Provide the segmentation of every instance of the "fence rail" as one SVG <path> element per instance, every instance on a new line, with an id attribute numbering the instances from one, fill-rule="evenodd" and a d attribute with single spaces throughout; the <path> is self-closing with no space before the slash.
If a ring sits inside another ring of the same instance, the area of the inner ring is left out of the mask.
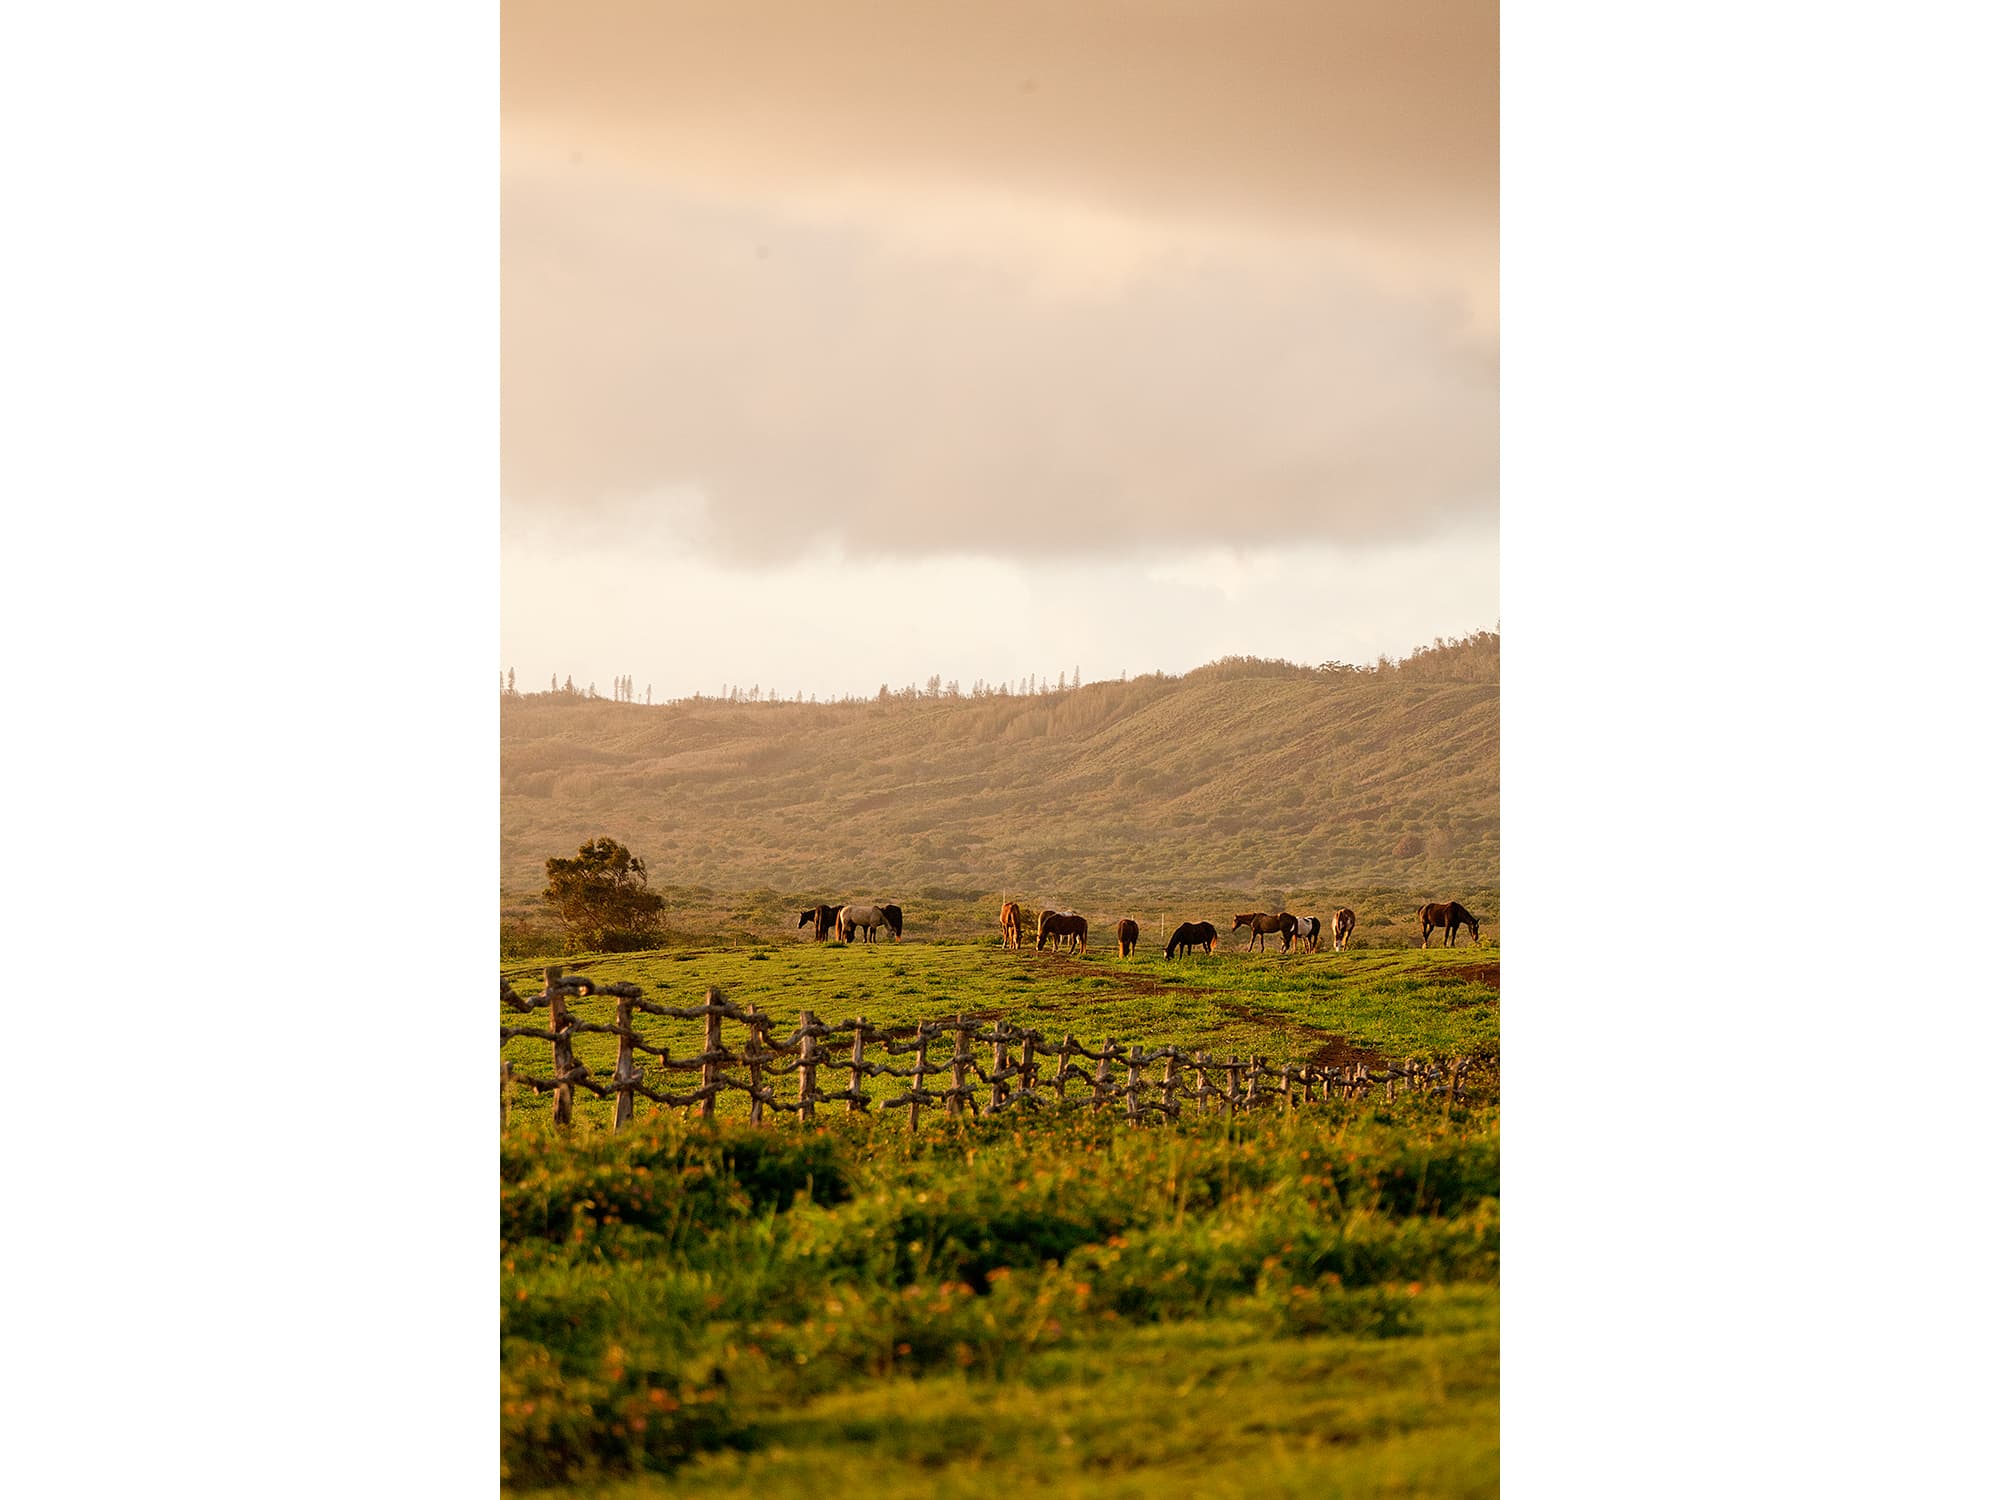
<path id="1" fill-rule="evenodd" d="M 718 1098 L 732 1091 L 748 1095 L 750 1122 L 762 1125 L 766 1110 L 786 1112 L 811 1122 L 818 1106 L 845 1104 L 847 1111 L 907 1109 L 909 1130 L 919 1130 L 924 1109 L 943 1107 L 948 1117 L 1114 1109 L 1135 1125 L 1152 1114 L 1178 1119 L 1184 1110 L 1236 1112 L 1260 1108 L 1291 1110 L 1339 1099 L 1418 1093 L 1462 1099 L 1469 1079 L 1486 1080 L 1496 1064 L 1489 1057 L 1413 1057 L 1386 1065 L 1270 1064 L 1266 1055 L 1216 1057 L 1210 1051 L 1109 1041 L 1094 1050 L 1069 1033 L 1053 1046 L 1041 1032 L 996 1020 L 983 1024 L 964 1016 L 877 1028 L 863 1017 L 827 1024 L 807 1009 L 788 1033 L 778 1033 L 773 1015 L 729 1002 L 712 986 L 699 1006 L 673 1006 L 647 1000 L 638 984 L 600 982 L 550 967 L 541 994 L 523 998 L 502 978 L 501 1008 L 521 1015 L 547 1011 L 547 1025 L 501 1025 L 501 1043 L 524 1038 L 551 1044 L 549 1076 L 520 1073 L 511 1060 L 501 1062 L 502 1123 L 518 1087 L 553 1096 L 553 1122 L 570 1124 L 576 1089 L 616 1102 L 613 1129 L 629 1125 L 637 1097 L 714 1118 Z M 704 1023 L 701 1051 L 682 1056 L 636 1029 L 639 1015 Z M 617 1037 L 616 1067 L 605 1077 L 577 1060 L 571 1042 L 585 1033 Z M 587 1021 L 570 1014 L 570 1001 L 600 997 L 616 1002 L 612 1023 Z M 875 1099 L 862 1087 L 865 1078 L 906 1079 L 901 1092 Z M 724 1044 L 723 1022 L 737 1022 L 748 1034 L 736 1049 Z M 672 1074 L 699 1074 L 699 1084 L 683 1093 L 666 1086 Z M 820 1070 L 846 1075 L 846 1088 L 822 1087 Z M 909 1057 L 908 1066 L 867 1057 L 871 1045 L 887 1058 Z M 991 1047 L 990 1067 L 974 1056 L 974 1043 Z M 790 1098 L 779 1096 L 786 1074 L 797 1074 Z M 932 1056 L 932 1045 L 949 1038 L 952 1046 L 942 1058 Z M 949 1087 L 929 1086 L 948 1074 Z"/>

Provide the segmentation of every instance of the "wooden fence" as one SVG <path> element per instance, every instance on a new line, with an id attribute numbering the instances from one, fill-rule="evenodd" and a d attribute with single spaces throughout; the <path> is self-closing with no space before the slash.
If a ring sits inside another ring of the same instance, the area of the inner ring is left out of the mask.
<path id="1" fill-rule="evenodd" d="M 1175 1119 L 1185 1111 L 1291 1110 L 1333 1100 L 1369 1098 L 1379 1086 L 1385 1103 L 1402 1091 L 1463 1098 L 1469 1076 L 1488 1073 L 1492 1060 L 1465 1057 L 1413 1058 L 1387 1065 L 1270 1064 L 1266 1056 L 1214 1056 L 1208 1051 L 1110 1041 L 1093 1050 L 1068 1033 L 1053 1047 L 1040 1032 L 997 1020 L 982 1024 L 964 1016 L 877 1028 L 860 1017 L 829 1025 L 805 1010 L 789 1034 L 778 1035 L 773 1015 L 729 1002 L 712 986 L 700 1005 L 676 1007 L 645 1000 L 637 984 L 601 982 L 547 968 L 545 990 L 524 998 L 501 980 L 502 1010 L 528 1014 L 546 1008 L 548 1025 L 501 1025 L 501 1042 L 524 1037 L 551 1043 L 551 1075 L 532 1076 L 501 1062 L 502 1123 L 516 1088 L 553 1095 L 554 1123 L 568 1126 L 577 1088 L 616 1102 L 614 1130 L 631 1122 L 636 1097 L 714 1117 L 718 1098 L 731 1091 L 747 1094 L 750 1122 L 764 1124 L 767 1110 L 788 1112 L 809 1123 L 818 1107 L 908 1109 L 909 1130 L 918 1130 L 924 1109 L 943 1107 L 948 1117 L 1014 1112 L 1118 1109 L 1134 1125 L 1151 1113 Z M 704 1022 L 701 1052 L 677 1057 L 666 1043 L 649 1041 L 634 1025 L 638 1016 Z M 572 1039 L 588 1032 L 617 1037 L 616 1067 L 607 1078 L 576 1060 Z M 598 997 L 615 1001 L 615 1019 L 608 1023 L 585 1021 L 571 1014 L 570 1001 Z M 863 1081 L 877 1076 L 905 1080 L 901 1093 L 871 1100 Z M 667 1076 L 699 1073 L 699 1084 L 683 1094 L 667 1088 Z M 724 1043 L 724 1021 L 737 1022 L 748 1034 L 733 1050 Z M 845 1072 L 846 1087 L 827 1088 L 820 1080 Z M 867 1057 L 870 1046 L 907 1064 Z M 931 1045 L 949 1039 L 949 1053 L 934 1057 Z M 974 1045 L 991 1048 L 989 1066 L 975 1054 Z M 796 1074 L 795 1087 L 781 1088 L 785 1074 Z"/>

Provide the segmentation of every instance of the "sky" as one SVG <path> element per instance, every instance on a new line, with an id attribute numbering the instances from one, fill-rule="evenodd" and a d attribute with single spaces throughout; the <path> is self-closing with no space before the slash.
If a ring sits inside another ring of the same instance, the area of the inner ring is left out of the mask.
<path id="1" fill-rule="evenodd" d="M 1495 5 L 1421 0 L 1077 0 L 541 4 L 507 0 L 502 9 L 502 661 L 527 686 L 628 676 L 660 698 L 751 685 L 824 697 L 925 681 L 1180 671 L 1225 654 L 1361 660 L 1498 623 L 1498 61 Z"/>

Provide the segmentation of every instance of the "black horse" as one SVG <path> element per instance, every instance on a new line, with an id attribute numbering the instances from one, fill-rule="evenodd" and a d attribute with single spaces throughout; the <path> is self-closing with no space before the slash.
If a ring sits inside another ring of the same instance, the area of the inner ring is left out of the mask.
<path id="1" fill-rule="evenodd" d="M 1204 922 L 1184 922 L 1175 931 L 1167 946 L 1165 956 L 1170 959 L 1176 956 L 1177 950 L 1190 953 L 1197 944 L 1212 954 L 1218 935 L 1214 923 Z"/>
<path id="2" fill-rule="evenodd" d="M 1448 903 L 1430 903 L 1424 906 L 1420 914 L 1424 945 L 1427 949 L 1431 932 L 1440 927 L 1445 929 L 1445 946 L 1454 946 L 1456 931 L 1460 925 L 1468 926 L 1475 941 L 1479 939 L 1479 921 L 1462 904 L 1454 900 Z"/>
<path id="3" fill-rule="evenodd" d="M 898 904 L 880 903 L 880 909 L 886 918 L 895 941 L 900 941 L 903 929 L 903 912 Z"/>

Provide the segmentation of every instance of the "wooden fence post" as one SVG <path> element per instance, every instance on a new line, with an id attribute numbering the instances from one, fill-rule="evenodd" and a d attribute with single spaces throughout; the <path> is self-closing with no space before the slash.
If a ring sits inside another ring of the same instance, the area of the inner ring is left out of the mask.
<path id="1" fill-rule="evenodd" d="M 851 1054 L 848 1112 L 853 1113 L 863 1109 L 867 1101 L 861 1096 L 867 1023 L 864 1017 L 856 1017 Z"/>
<path id="2" fill-rule="evenodd" d="M 503 1059 L 500 1065 L 500 1121 L 502 1130 L 504 1133 L 508 1117 L 512 1064 Z"/>
<path id="3" fill-rule="evenodd" d="M 1128 1124 L 1137 1124 L 1141 1114 L 1139 1098 L 1142 1067 L 1141 1062 L 1141 1050 L 1138 1044 L 1132 1044 L 1127 1055 L 1127 1078 L 1126 1087 Z"/>
<path id="4" fill-rule="evenodd" d="M 1238 1058 L 1232 1055 L 1227 1065 L 1228 1092 L 1226 1098 L 1226 1106 L 1229 1119 L 1233 1123 L 1237 1114 L 1241 1083 L 1241 1066 Z"/>
<path id="5" fill-rule="evenodd" d="M 566 1129 L 571 1123 L 574 1087 L 564 1080 L 575 1064 L 568 1032 L 569 1020 L 564 993 L 559 984 L 563 965 L 553 965 L 545 969 L 549 1010 L 549 1030 L 557 1035 L 552 1044 L 553 1071 L 559 1081 L 554 1090 L 553 1123 Z"/>
<path id="6" fill-rule="evenodd" d="M 1198 1106 L 1203 1113 L 1210 1112 L 1214 1107 L 1214 1101 L 1210 1087 L 1208 1066 L 1209 1054 L 1205 1049 L 1196 1053 L 1195 1069 L 1198 1086 Z"/>
<path id="7" fill-rule="evenodd" d="M 923 1092 L 924 1079 L 927 1071 L 927 1053 L 928 1039 L 924 1027 L 925 1023 L 920 1020 L 918 1024 L 917 1043 L 913 1074 L 910 1090 L 912 1096 L 909 1115 L 909 1131 L 914 1134 L 919 1128 L 921 1102 L 916 1096 Z"/>
<path id="8" fill-rule="evenodd" d="M 617 1057 L 614 1079 L 616 1087 L 616 1102 L 613 1126 L 614 1132 L 621 1131 L 631 1123 L 634 1101 L 631 1084 L 634 1080 L 632 1032 L 632 1000 L 621 995 L 616 1001 L 616 1023 L 619 1031 Z"/>
<path id="9" fill-rule="evenodd" d="M 810 1122 L 814 1117 L 818 1050 L 816 1037 L 812 1033 L 818 1019 L 811 1010 L 802 1010 L 800 1014 L 800 1060 L 798 1089 L 799 1117 L 802 1123 Z"/>
<path id="10" fill-rule="evenodd" d="M 1281 1066 L 1282 1112 L 1287 1115 L 1291 1114 L 1295 1107 L 1293 1092 L 1293 1065 L 1288 1062 Z"/>
<path id="11" fill-rule="evenodd" d="M 1020 1061 L 1020 1092 L 1030 1097 L 1030 1102 L 1039 1102 L 1032 1099 L 1036 1081 L 1036 1067 L 1033 1034 L 1027 1034 L 1022 1037 L 1022 1051 Z"/>
<path id="12" fill-rule="evenodd" d="M 1166 1114 L 1171 1118 L 1177 1118 L 1179 1113 L 1177 1095 L 1179 1083 L 1178 1074 L 1180 1058 L 1178 1050 L 1168 1052 L 1163 1075 L 1163 1090 L 1162 1101 Z"/>
<path id="13" fill-rule="evenodd" d="M 765 1053 L 763 1019 L 759 1016 L 754 1002 L 747 1006 L 749 1017 L 749 1036 L 745 1051 L 745 1056 L 750 1088 L 750 1121 L 753 1126 L 760 1126 L 763 1122 L 762 1071 Z"/>
<path id="14" fill-rule="evenodd" d="M 965 1087 L 971 1058 L 969 1029 L 962 1012 L 956 1015 L 954 1023 L 955 1041 L 952 1063 L 952 1096 L 949 1102 L 948 1113 L 955 1118 L 962 1115 L 966 1102 Z M 972 1109 L 976 1115 L 976 1101 Z"/>
<path id="15" fill-rule="evenodd" d="M 1066 1032 L 1058 1052 L 1058 1071 L 1055 1084 L 1056 1106 L 1059 1112 L 1064 1104 L 1071 1056 L 1076 1045 L 1074 1035 Z"/>
<path id="16" fill-rule="evenodd" d="M 705 995 L 706 1022 L 701 1077 L 704 1094 L 700 1106 L 700 1117 L 705 1120 L 714 1120 L 721 1073 L 720 1054 L 722 1050 L 722 1016 L 717 1008 L 722 1000 L 722 991 L 711 985 Z"/>
<path id="17" fill-rule="evenodd" d="M 1265 1057 L 1260 1055 L 1251 1058 L 1251 1067 L 1248 1073 L 1248 1093 L 1245 1106 L 1253 1109 L 1256 1103 L 1258 1084 L 1265 1071 Z"/>
<path id="18" fill-rule="evenodd" d="M 1099 1057 L 1093 1084 L 1092 1113 L 1100 1111 L 1109 1098 L 1110 1068 L 1110 1057 L 1117 1049 L 1116 1039 L 1107 1040 L 1102 1049 L 1103 1055 Z"/>
<path id="19" fill-rule="evenodd" d="M 995 1040 L 993 1044 L 993 1064 L 990 1076 L 990 1089 L 989 1112 L 1000 1108 L 1006 1095 L 1004 1072 L 1007 1066 L 1007 1056 L 1002 1027 L 1004 1023 L 997 1020 L 993 1023 L 995 1027 Z"/>

